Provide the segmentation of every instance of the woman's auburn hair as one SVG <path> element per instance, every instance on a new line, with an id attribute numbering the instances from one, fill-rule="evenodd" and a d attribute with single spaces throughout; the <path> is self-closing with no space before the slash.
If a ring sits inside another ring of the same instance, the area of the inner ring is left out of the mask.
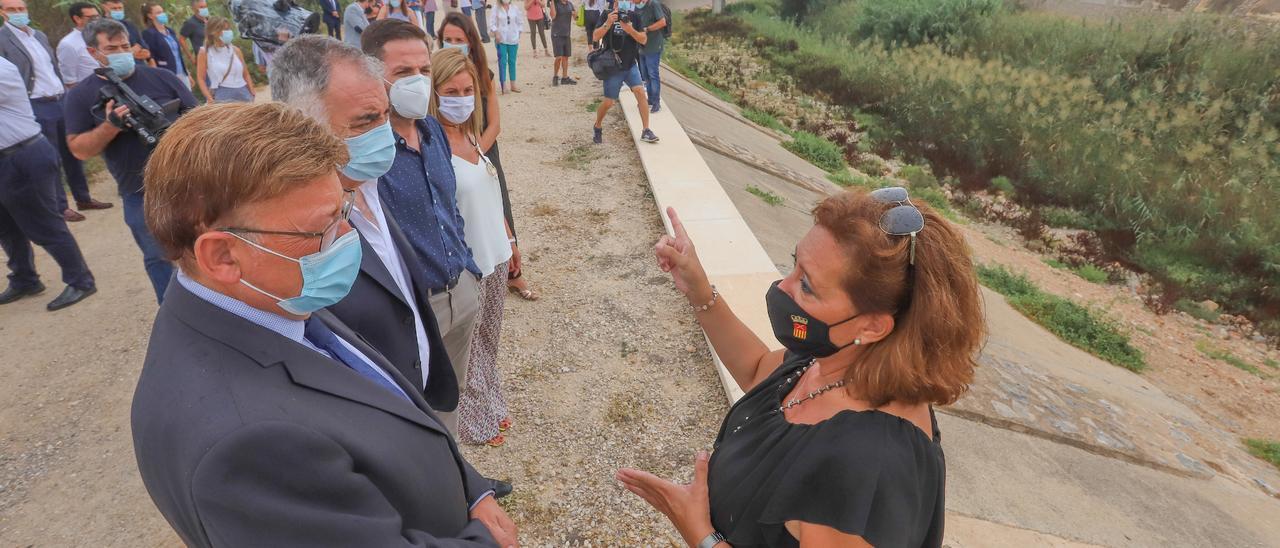
<path id="1" fill-rule="evenodd" d="M 458 74 L 467 73 L 472 77 L 476 104 L 469 124 L 471 130 L 477 138 L 483 133 L 484 123 L 483 107 L 480 103 L 481 88 L 477 79 L 477 71 L 468 56 L 462 54 L 461 50 L 454 48 L 444 48 L 435 52 L 431 57 L 432 73 L 431 81 L 433 88 L 429 103 L 429 113 L 443 123 L 452 123 L 440 117 L 439 108 L 439 90 Z"/>
<path id="2" fill-rule="evenodd" d="M 925 217 L 925 226 L 916 236 L 915 265 L 910 265 L 911 236 L 888 235 L 879 226 L 882 215 L 897 204 L 878 202 L 867 193 L 850 191 L 824 199 L 813 211 L 816 224 L 830 231 L 844 251 L 846 277 L 841 284 L 859 313 L 889 313 L 895 317 L 894 327 L 886 338 L 866 345 L 845 377 L 853 393 L 878 407 L 890 402 L 952 404 L 965 392 L 973 379 L 976 355 L 986 336 L 985 320 L 970 250 L 958 230 L 925 203 L 913 203 Z"/>

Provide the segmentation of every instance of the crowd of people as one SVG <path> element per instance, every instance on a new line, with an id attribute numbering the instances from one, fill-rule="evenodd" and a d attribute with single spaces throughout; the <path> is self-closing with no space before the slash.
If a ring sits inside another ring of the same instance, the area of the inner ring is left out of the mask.
<path id="1" fill-rule="evenodd" d="M 287 36 L 270 53 L 271 102 L 255 102 L 253 80 L 230 20 L 210 15 L 205 0 L 192 1 L 193 17 L 174 34 L 163 6 L 144 3 L 140 29 L 128 21 L 118 0 L 68 6 L 75 29 L 54 49 L 30 23 L 23 0 L 0 0 L 0 239 L 11 271 L 0 305 L 43 292 L 30 244 L 41 245 L 60 266 L 66 288 L 47 308 L 62 309 L 94 294 L 97 285 L 69 228 L 60 176 L 65 174 L 80 210 L 108 208 L 72 181 L 78 162 L 101 155 L 117 184 L 125 218 L 160 306 L 133 402 L 131 421 L 138 469 L 154 502 L 185 543 L 193 546 L 518 545 L 517 526 L 495 501 L 516 487 L 473 469 L 457 445 L 500 446 L 514 424 L 502 388 L 499 347 L 507 294 L 537 300 L 526 279 L 498 144 L 502 130 L 499 94 L 518 91 L 514 61 L 527 24 L 532 41 L 551 30 L 554 86 L 577 83 L 568 74 L 574 18 L 586 29 L 594 72 L 604 88 L 593 139 L 602 142 L 601 122 L 626 84 L 641 105 L 642 141 L 657 144 L 648 116 L 661 110 L 658 68 L 671 17 L 658 0 L 573 3 L 567 0 L 455 4 L 438 22 L 433 1 L 321 0 L 329 35 Z M 685 295 L 711 345 L 746 395 L 729 411 L 711 454 L 696 456 L 694 482 L 684 486 L 632 468 L 618 471 L 618 482 L 665 514 L 690 546 L 941 546 L 945 465 L 931 405 L 951 403 L 966 390 L 983 333 L 976 279 L 961 235 L 943 218 L 896 187 L 829 197 L 815 208 L 815 227 L 796 245 L 796 268 L 765 295 L 773 331 L 785 350 L 769 351 L 711 285 L 676 211 L 667 211 L 674 231 L 655 246 L 658 263 Z M 498 71 L 490 69 L 488 43 L 494 42 Z"/>

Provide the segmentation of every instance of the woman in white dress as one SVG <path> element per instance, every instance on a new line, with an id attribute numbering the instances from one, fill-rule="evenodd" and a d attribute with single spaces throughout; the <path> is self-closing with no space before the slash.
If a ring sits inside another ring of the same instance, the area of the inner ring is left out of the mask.
<path id="1" fill-rule="evenodd" d="M 432 55 L 433 89 L 429 111 L 442 125 L 452 151 L 452 162 L 457 182 L 457 204 L 466 228 L 465 239 L 482 274 L 479 311 L 471 346 L 466 378 L 458 380 L 463 384 L 458 409 L 458 439 L 464 443 L 497 446 L 505 442 L 502 431 L 511 425 L 506 402 L 501 390 L 497 359 L 508 274 L 520 269 L 520 254 L 504 215 L 496 168 L 481 151 L 489 149 L 495 136 L 484 136 L 483 112 L 477 108 L 477 69 L 459 48 L 444 48 Z"/>
<path id="2" fill-rule="evenodd" d="M 206 37 L 205 44 L 197 54 L 197 84 L 208 102 L 253 102 L 255 97 L 251 76 L 244 62 L 242 52 L 233 43 L 234 34 L 229 20 L 221 17 L 211 17 L 206 24 Z"/>

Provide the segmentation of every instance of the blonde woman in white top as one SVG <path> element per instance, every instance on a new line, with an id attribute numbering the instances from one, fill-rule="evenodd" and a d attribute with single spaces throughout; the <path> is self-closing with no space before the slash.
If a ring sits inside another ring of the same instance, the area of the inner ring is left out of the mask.
<path id="1" fill-rule="evenodd" d="M 242 52 L 233 43 L 234 34 L 229 21 L 221 17 L 211 17 L 206 24 L 206 37 L 205 46 L 201 48 L 197 55 L 197 84 L 209 103 L 222 102 L 254 102 L 255 96 L 251 76 L 243 59 Z"/>
<path id="2" fill-rule="evenodd" d="M 466 378 L 458 380 L 462 386 L 457 412 L 459 441 L 470 444 L 502 445 L 505 440 L 502 432 L 511 424 L 506 402 L 501 390 L 497 358 L 508 275 L 520 269 L 521 256 L 505 219 L 496 168 L 481 151 L 490 148 L 496 136 L 485 137 L 483 130 L 483 112 L 476 107 L 478 92 L 476 68 L 459 48 L 444 48 L 432 55 L 433 90 L 428 111 L 441 123 L 453 154 L 451 161 L 456 175 L 456 200 L 465 225 L 464 237 L 483 276 L 480 285 L 480 304 L 471 345 Z"/>

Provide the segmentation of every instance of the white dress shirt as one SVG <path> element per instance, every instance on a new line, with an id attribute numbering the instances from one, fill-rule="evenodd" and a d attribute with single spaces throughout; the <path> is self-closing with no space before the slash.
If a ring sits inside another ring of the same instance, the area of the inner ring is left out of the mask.
<path id="1" fill-rule="evenodd" d="M 363 211 L 357 206 L 357 214 L 351 216 L 351 221 L 368 242 L 391 275 L 397 287 L 413 312 L 416 339 L 422 366 L 423 388 L 427 386 L 430 352 L 430 347 L 416 300 L 410 286 L 410 274 L 406 264 L 393 242 L 387 223 L 378 192 L 378 180 L 374 179 L 361 184 L 359 189 L 371 211 L 367 212 Z M 374 222 L 369 221 L 371 216 Z"/>
<path id="2" fill-rule="evenodd" d="M 7 148 L 41 133 L 41 126 L 36 122 L 23 80 L 17 67 L 5 58 L 0 57 L 0 149 Z"/>
<path id="3" fill-rule="evenodd" d="M 7 22 L 6 26 L 11 29 L 31 57 L 35 78 L 34 87 L 30 94 L 30 98 L 41 98 L 61 95 L 65 88 L 58 78 L 48 51 L 36 38 L 30 28 L 23 29 Z M 22 82 L 20 76 L 18 82 Z"/>
<path id="4" fill-rule="evenodd" d="M 241 301 L 208 288 L 188 276 L 179 268 L 175 277 L 181 286 L 200 298 L 215 306 L 269 330 L 323 355 L 341 363 L 338 358 L 317 347 L 309 340 L 305 338 L 305 322 L 288 318 L 252 307 Z M 374 361 L 341 337 L 334 335 L 345 349 L 361 359 L 407 399 L 409 398 L 389 374 Z"/>
<path id="5" fill-rule="evenodd" d="M 98 61 L 89 54 L 81 30 L 73 29 L 58 43 L 56 52 L 64 84 L 73 85 L 92 75 L 94 70 L 101 66 Z"/>

